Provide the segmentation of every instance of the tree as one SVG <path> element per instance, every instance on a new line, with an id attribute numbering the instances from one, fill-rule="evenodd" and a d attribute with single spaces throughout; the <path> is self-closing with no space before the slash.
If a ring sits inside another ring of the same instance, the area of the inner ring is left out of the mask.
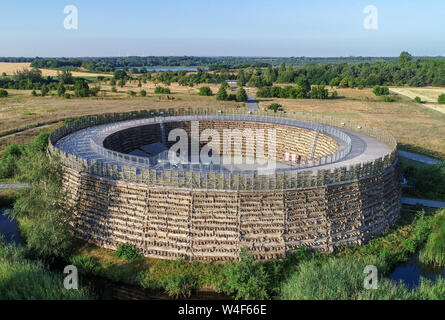
<path id="1" fill-rule="evenodd" d="M 224 85 L 221 85 L 216 95 L 216 100 L 227 100 L 228 96 L 228 95 L 224 86 Z M 227 86 L 227 83 L 224 82 L 223 84 L 225 83 Z"/>
<path id="2" fill-rule="evenodd" d="M 57 89 L 57 93 L 59 97 L 61 97 L 65 94 L 66 90 L 63 84 L 61 83 L 60 82 Z"/>
<path id="3" fill-rule="evenodd" d="M 310 93 L 310 98 L 313 99 L 327 99 L 329 94 L 327 89 L 322 85 L 318 86 L 313 87 Z"/>
<path id="4" fill-rule="evenodd" d="M 74 95 L 77 97 L 88 97 L 90 93 L 88 84 L 86 80 L 82 79 L 77 79 L 74 85 Z"/>
<path id="5" fill-rule="evenodd" d="M 74 79 L 71 72 L 65 70 L 60 74 L 58 74 L 59 82 L 62 84 L 72 84 L 74 83 Z"/>
<path id="6" fill-rule="evenodd" d="M 8 96 L 8 92 L 5 90 L 1 89 L 0 92 L 0 97 L 7 97 Z"/>
<path id="7" fill-rule="evenodd" d="M 311 89 L 311 85 L 306 76 L 302 75 L 296 79 L 295 83 L 307 92 L 309 92 Z"/>
<path id="8" fill-rule="evenodd" d="M 200 96 L 212 96 L 213 94 L 213 93 L 210 87 L 206 86 L 204 86 L 200 88 L 199 93 Z"/>
<path id="9" fill-rule="evenodd" d="M 239 102 L 244 102 L 248 101 L 247 93 L 246 92 L 244 88 L 239 88 L 239 89 L 236 94 L 236 101 Z"/>
<path id="10" fill-rule="evenodd" d="M 373 93 L 377 96 L 382 96 L 389 95 L 389 88 L 385 86 L 381 86 L 377 85 L 373 87 Z"/>
<path id="11" fill-rule="evenodd" d="M 441 94 L 438 98 L 438 103 L 441 104 L 445 104 L 445 94 Z"/>
<path id="12" fill-rule="evenodd" d="M 14 204 L 11 216 L 14 218 L 28 218 L 32 223 L 29 227 L 25 227 L 23 231 L 27 240 L 27 246 L 41 255 L 49 258 L 56 257 L 67 257 L 72 247 L 73 232 L 72 228 L 73 216 L 73 208 L 70 204 L 66 202 L 67 196 L 62 186 L 63 176 L 63 170 L 59 161 L 55 158 L 48 158 L 46 151 L 49 133 L 41 133 L 38 137 L 24 148 L 23 154 L 17 163 L 20 180 L 27 184 L 26 188 L 18 191 L 18 197 Z"/>
<path id="13" fill-rule="evenodd" d="M 116 70 L 113 75 L 114 77 L 114 79 L 119 80 L 125 79 L 127 78 L 127 74 L 126 71 L 122 70 Z"/>
<path id="14" fill-rule="evenodd" d="M 404 51 L 400 54 L 400 55 L 398 59 L 398 63 L 403 65 L 404 64 L 408 63 L 408 62 L 412 61 L 412 57 L 408 52 Z"/>
<path id="15" fill-rule="evenodd" d="M 48 87 L 44 84 L 44 86 L 43 84 L 41 88 L 40 92 L 41 90 L 41 95 L 42 97 L 47 95 L 49 92 L 49 91 Z"/>

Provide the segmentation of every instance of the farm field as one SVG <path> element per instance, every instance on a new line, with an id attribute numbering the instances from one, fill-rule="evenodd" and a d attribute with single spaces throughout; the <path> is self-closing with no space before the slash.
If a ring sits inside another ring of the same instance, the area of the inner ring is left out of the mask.
<path id="1" fill-rule="evenodd" d="M 387 131 L 394 135 L 401 146 L 406 149 L 445 158 L 445 115 L 420 104 L 415 103 L 403 97 L 398 101 L 390 103 L 378 101 L 378 97 L 373 97 L 372 89 L 336 89 L 342 98 L 322 100 L 302 99 L 259 98 L 259 106 L 262 110 L 272 103 L 278 103 L 282 105 L 285 111 L 306 112 L 318 113 L 339 118 L 339 122 L 343 120 L 348 120 L 377 127 Z"/>
<path id="2" fill-rule="evenodd" d="M 30 64 L 31 63 L 18 63 L 0 62 L 0 74 L 5 73 L 9 76 L 9 75 L 13 75 L 15 71 L 19 71 L 25 69 L 31 69 Z M 110 74 L 96 73 L 73 71 L 71 72 L 74 77 L 87 77 L 106 76 L 110 76 Z M 58 72 L 57 70 L 45 69 L 40 69 L 42 72 L 42 76 L 57 76 Z"/>
<path id="3" fill-rule="evenodd" d="M 403 87 L 390 87 L 390 91 L 395 93 L 401 95 L 405 96 L 411 99 L 413 99 L 418 96 L 424 101 L 425 101 L 424 105 L 430 108 L 445 114 L 445 105 L 438 104 L 438 98 L 441 94 L 445 94 L 445 88 L 435 87 L 422 87 L 418 88 L 408 87 L 409 88 Z"/>

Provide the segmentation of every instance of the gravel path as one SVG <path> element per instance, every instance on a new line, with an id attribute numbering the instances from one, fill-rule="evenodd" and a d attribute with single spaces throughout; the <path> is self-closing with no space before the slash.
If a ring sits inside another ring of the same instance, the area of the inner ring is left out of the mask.
<path id="1" fill-rule="evenodd" d="M 399 150 L 399 155 L 406 158 L 420 162 L 428 164 L 437 164 L 441 162 L 441 160 L 434 158 L 418 154 Z"/>

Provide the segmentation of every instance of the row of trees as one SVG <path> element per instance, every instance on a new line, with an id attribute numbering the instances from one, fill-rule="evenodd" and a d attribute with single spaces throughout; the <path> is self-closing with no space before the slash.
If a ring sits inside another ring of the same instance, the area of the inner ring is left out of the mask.
<path id="1" fill-rule="evenodd" d="M 326 85 L 342 87 L 372 87 L 376 85 L 397 85 L 424 86 L 428 85 L 441 86 L 445 86 L 445 60 L 441 59 L 434 60 L 424 59 L 414 60 L 412 56 L 407 52 L 403 52 L 396 61 L 378 61 L 370 63 L 350 64 L 345 63 L 337 64 L 309 64 L 303 67 L 298 68 L 288 65 L 282 62 L 279 67 L 269 67 L 261 69 L 257 68 L 248 68 L 240 71 L 237 75 L 237 79 L 241 85 L 246 85 L 260 88 L 266 86 L 270 86 L 274 83 L 296 83 L 302 76 L 312 84 Z"/>
<path id="2" fill-rule="evenodd" d="M 300 99 L 304 99 L 308 98 L 315 99 L 326 99 L 329 97 L 329 93 L 327 89 L 323 85 L 315 86 L 311 88 L 304 87 L 300 85 L 293 86 L 287 86 L 281 87 L 279 86 L 265 87 L 258 90 L 256 96 L 259 98 L 277 98 Z M 336 97 L 336 93 L 334 90 L 332 97 Z"/>

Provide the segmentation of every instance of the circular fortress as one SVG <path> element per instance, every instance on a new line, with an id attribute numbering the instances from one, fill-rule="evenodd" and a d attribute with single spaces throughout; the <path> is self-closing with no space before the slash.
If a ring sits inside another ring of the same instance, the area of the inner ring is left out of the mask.
<path id="1" fill-rule="evenodd" d="M 64 181 L 70 201 L 76 205 L 75 229 L 79 238 L 103 247 L 114 249 L 121 244 L 132 243 L 144 256 L 167 259 L 182 258 L 189 261 L 235 260 L 243 247 L 248 247 L 257 259 L 275 259 L 280 258 L 302 246 L 323 251 L 332 251 L 337 246 L 361 244 L 378 235 L 396 221 L 400 213 L 400 183 L 396 141 L 392 136 L 376 129 L 330 118 L 304 114 L 259 112 L 251 115 L 239 110 L 170 110 L 148 111 L 87 117 L 65 124 L 50 135 L 49 153 L 60 158 L 66 172 Z M 181 149 L 169 154 L 179 143 L 177 131 L 181 133 L 186 142 Z M 206 161 L 194 158 L 194 150 L 198 150 L 209 157 Z M 209 142 L 213 142 L 211 150 L 205 149 Z"/>

